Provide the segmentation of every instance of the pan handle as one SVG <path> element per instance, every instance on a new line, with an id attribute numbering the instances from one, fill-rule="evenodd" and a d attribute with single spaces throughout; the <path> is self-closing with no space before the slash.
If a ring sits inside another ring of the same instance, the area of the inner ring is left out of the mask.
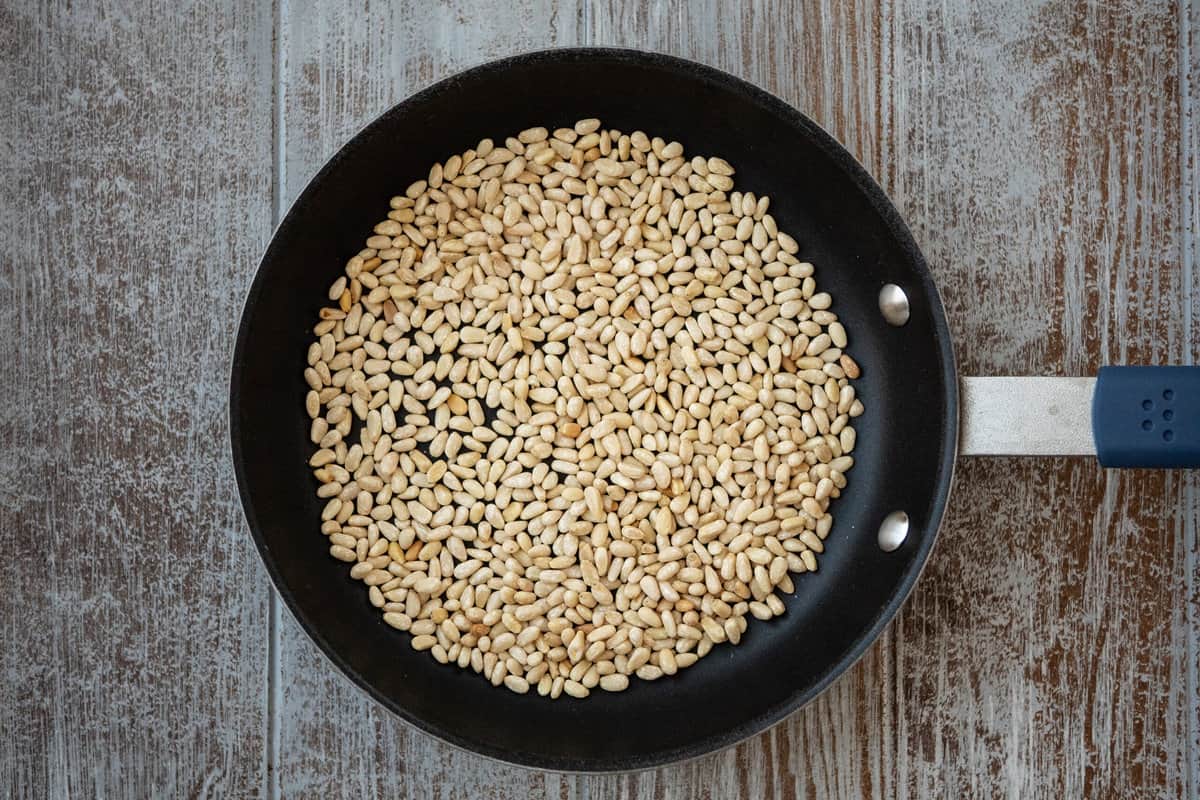
<path id="1" fill-rule="evenodd" d="M 1200 467 L 1200 367 L 1174 366 L 1102 367 L 1097 378 L 1092 408 L 1092 428 L 1100 463 L 1106 467 L 1145 467 L 1178 468 Z"/>
<path id="2" fill-rule="evenodd" d="M 1111 366 L 1101 368 L 1097 378 L 969 377 L 962 379 L 961 455 L 1096 455 L 1103 467 L 1200 468 L 1200 367 Z"/>

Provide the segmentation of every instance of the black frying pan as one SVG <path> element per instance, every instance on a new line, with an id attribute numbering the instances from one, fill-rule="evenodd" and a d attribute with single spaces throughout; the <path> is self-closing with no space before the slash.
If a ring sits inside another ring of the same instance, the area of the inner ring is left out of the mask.
<path id="1" fill-rule="evenodd" d="M 345 145 L 307 186 L 275 233 L 250 290 L 236 344 L 231 387 L 232 445 L 238 482 L 250 528 L 276 588 L 309 635 L 348 677 L 405 720 L 448 742 L 505 761 L 553 770 L 606 771 L 644 768 L 708 753 L 760 732 L 814 698 L 862 655 L 902 605 L 930 553 L 948 496 L 956 451 L 958 395 L 949 329 L 927 265 L 893 206 L 863 168 L 818 125 L 773 96 L 715 69 L 670 57 L 621 50 L 583 49 L 536 53 L 493 62 L 443 81 L 390 109 Z M 410 649 L 408 635 L 387 627 L 344 565 L 331 559 L 318 529 L 320 506 L 307 462 L 310 452 L 302 373 L 311 330 L 328 286 L 388 207 L 388 199 L 449 155 L 534 125 L 567 126 L 582 117 L 599 117 L 606 126 L 679 140 L 688 154 L 720 155 L 735 165 L 737 189 L 770 195 L 779 228 L 795 236 L 851 336 L 850 350 L 863 369 L 855 385 L 867 411 L 856 423 L 858 443 L 848 488 L 832 508 L 836 519 L 819 572 L 799 576 L 782 618 L 752 622 L 740 646 L 723 645 L 680 675 L 652 682 L 634 681 L 625 693 L 595 692 L 584 701 L 518 696 Z M 906 289 L 912 314 L 904 327 L 890 327 L 878 311 L 879 289 L 890 282 Z M 908 513 L 911 532 L 896 551 L 883 552 L 875 537 L 882 520 L 897 509 Z"/>

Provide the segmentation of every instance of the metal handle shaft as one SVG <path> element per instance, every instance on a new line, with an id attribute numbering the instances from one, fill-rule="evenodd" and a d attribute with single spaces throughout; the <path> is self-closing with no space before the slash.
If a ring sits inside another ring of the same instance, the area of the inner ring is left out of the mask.
<path id="1" fill-rule="evenodd" d="M 961 406 L 959 452 L 963 455 L 1096 455 L 1096 448 L 1092 432 L 1091 413 L 1096 379 L 1088 377 L 1053 378 L 1049 377 L 964 377 L 961 383 Z"/>

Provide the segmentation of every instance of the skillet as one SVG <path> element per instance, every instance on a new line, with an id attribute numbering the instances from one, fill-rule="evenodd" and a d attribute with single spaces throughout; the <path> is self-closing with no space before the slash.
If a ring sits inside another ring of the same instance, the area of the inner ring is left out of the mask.
<path id="1" fill-rule="evenodd" d="M 706 754 L 758 733 L 813 699 L 862 655 L 900 608 L 929 557 L 950 492 L 958 443 L 960 396 L 950 332 L 929 268 L 892 203 L 853 157 L 810 119 L 759 88 L 712 68 L 662 55 L 614 49 L 570 49 L 526 54 L 483 65 L 442 81 L 391 108 L 348 142 L 313 178 L 281 222 L 262 260 L 244 308 L 233 361 L 230 402 L 233 461 L 250 530 L 277 591 L 305 631 L 338 668 L 371 696 L 416 727 L 457 746 L 500 760 L 542 769 L 592 772 L 640 769 Z M 583 117 L 599 117 L 606 126 L 679 141 L 687 154 L 721 155 L 735 166 L 737 189 L 770 195 L 778 227 L 794 236 L 851 337 L 850 350 L 863 371 L 855 386 L 867 410 L 855 423 L 859 441 L 848 487 L 832 509 L 836 520 L 818 571 L 798 576 L 784 616 L 752 622 L 739 647 L 720 645 L 688 671 L 652 682 L 634 681 L 624 693 L 595 692 L 584 701 L 516 695 L 410 649 L 408 635 L 388 627 L 318 537 L 320 502 L 313 492 L 302 373 L 312 327 L 328 286 L 397 193 L 447 155 L 537 125 L 562 128 Z M 1099 396 L 1093 383 L 1075 385 L 1078 396 Z M 1182 383 L 1200 390 L 1193 371 L 1184 370 Z"/>

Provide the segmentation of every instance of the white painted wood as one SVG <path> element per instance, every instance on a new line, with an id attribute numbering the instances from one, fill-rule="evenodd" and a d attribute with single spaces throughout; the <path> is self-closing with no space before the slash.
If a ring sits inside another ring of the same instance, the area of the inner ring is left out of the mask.
<path id="1" fill-rule="evenodd" d="M 1176 9 L 1167 3 L 1080 7 L 1040 2 L 983 8 L 907 1 L 895 9 L 895 177 L 889 187 L 939 278 L 956 333 L 959 365 L 968 374 L 1093 374 L 1102 363 L 1179 361 L 1184 355 L 1182 307 L 1189 290 L 1180 280 L 1179 260 L 1183 237 L 1176 149 L 1180 133 L 1179 44 Z M 1015 460 L 977 459 L 961 461 L 953 508 L 927 575 L 893 629 L 898 673 L 909 677 L 895 696 L 900 741 L 908 743 L 896 767 L 905 793 L 975 796 L 1195 796 L 1195 776 L 1179 768 L 1190 748 L 1185 718 L 1199 698 L 1178 680 L 1190 635 L 1181 615 L 1194 576 L 1185 568 L 1195 548 L 1181 532 L 1188 518 L 1187 477 L 1150 471 L 1102 472 L 1088 459 Z"/>
<path id="2" fill-rule="evenodd" d="M 723 16 L 700 4 L 606 6 L 595 36 L 689 55 L 751 78 L 806 111 L 846 143 L 896 200 L 938 276 L 955 330 L 960 367 L 968 374 L 1091 374 L 1102 363 L 1180 361 L 1198 340 L 1182 310 L 1197 292 L 1181 280 L 1181 252 L 1194 249 L 1196 226 L 1185 223 L 1176 150 L 1182 130 L 1178 76 L 1198 74 L 1195 56 L 1182 57 L 1177 9 L 1167 3 L 1079 8 L 1050 3 L 971 5 L 902 0 L 882 5 L 755 3 Z M 972 459 L 960 464 L 954 503 L 937 550 L 915 595 L 886 636 L 832 691 L 764 737 L 696 766 L 592 783 L 594 792 L 727 796 L 850 797 L 1196 795 L 1196 521 L 1195 476 L 1156 472 L 1104 473 L 1087 459 Z M 623 12 L 634 8 L 641 16 L 631 32 Z"/>
<path id="3" fill-rule="evenodd" d="M 1073 375 L 1122 361 L 1196 363 L 1200 353 L 1198 130 L 1200 10 L 1189 2 L 961 4 L 921 0 L 470 1 L 344 5 L 278 0 L 274 9 L 201 0 L 170 10 L 135 1 L 118 8 L 44 1 L 0 9 L 0 179 L 0 291 L 9 394 L 0 416 L 0 540 L 14 556 L 0 599 L 0 797 L 303 796 L 692 798 L 1197 796 L 1200 792 L 1200 600 L 1197 582 L 1200 477 L 1193 473 L 1101 472 L 1087 459 L 964 460 L 940 544 L 911 602 L 863 660 L 814 704 L 752 742 L 685 765 L 627 776 L 569 777 L 506 768 L 433 742 L 374 705 L 329 666 L 275 602 L 246 535 L 227 459 L 225 417 L 227 361 L 241 301 L 273 216 L 342 142 L 391 103 L 458 68 L 526 49 L 591 42 L 664 50 L 722 67 L 764 86 L 813 116 L 852 150 L 896 200 L 942 285 L 963 373 Z"/>
<path id="4" fill-rule="evenodd" d="M 0 318 L 5 398 L 0 407 L 0 541 L 7 558 L 0 591 L 0 798 L 249 797 L 264 787 L 265 680 L 267 609 L 266 578 L 245 528 L 229 462 L 226 417 L 229 356 L 245 287 L 270 232 L 271 128 L 271 9 L 220 0 L 201 0 L 175 7 L 54 2 L 5 3 L 0 11 Z"/>
<path id="5" fill-rule="evenodd" d="M 1200 366 L 1200 3 L 1182 2 L 1179 8 L 1179 20 L 1180 84 L 1181 126 L 1179 168 L 1181 187 L 1181 261 L 1184 293 L 1183 312 L 1183 363 Z M 1178 531 L 1177 557 L 1183 563 L 1184 587 L 1170 622 L 1179 633 L 1180 664 L 1170 677 L 1179 688 L 1171 702 L 1171 712 L 1178 708 L 1184 719 L 1181 747 L 1182 756 L 1175 768 L 1186 796 L 1200 796 L 1200 470 L 1181 477 L 1183 501 Z"/>

